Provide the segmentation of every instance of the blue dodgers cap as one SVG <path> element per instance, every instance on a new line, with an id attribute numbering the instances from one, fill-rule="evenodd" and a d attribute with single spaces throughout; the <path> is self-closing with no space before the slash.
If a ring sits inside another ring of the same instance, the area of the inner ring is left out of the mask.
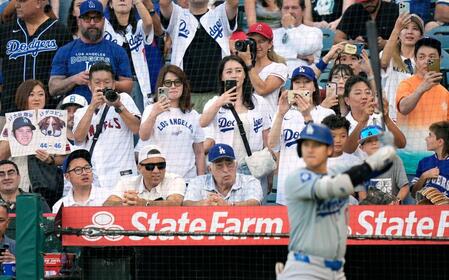
<path id="1" fill-rule="evenodd" d="M 376 125 L 369 125 L 361 130 L 359 137 L 359 144 L 361 144 L 361 145 L 368 139 L 374 137 L 380 136 L 384 133 L 383 132 L 382 128 Z"/>
<path id="2" fill-rule="evenodd" d="M 96 12 L 102 15 L 103 16 L 104 15 L 103 10 L 104 10 L 103 7 L 102 3 L 96 0 L 87 0 L 83 2 L 82 2 L 80 6 L 80 17 L 90 12 Z"/>
<path id="3" fill-rule="evenodd" d="M 233 160 L 235 160 L 235 156 L 234 151 L 232 147 L 226 144 L 215 144 L 214 146 L 210 148 L 208 155 L 208 158 L 209 162 L 214 162 L 219 159 L 226 158 Z"/>
<path id="4" fill-rule="evenodd" d="M 293 80 L 301 76 L 305 77 L 310 80 L 315 81 L 316 79 L 315 73 L 314 72 L 312 68 L 305 66 L 300 66 L 293 71 L 292 75 L 291 80 Z"/>
<path id="5" fill-rule="evenodd" d="M 304 140 L 311 140 L 328 145 L 329 146 L 333 145 L 333 138 L 331 132 L 329 128 L 321 124 L 310 123 L 302 130 L 300 134 L 300 138 L 297 141 L 297 152 L 299 157 L 301 157 L 301 145 Z"/>
<path id="6" fill-rule="evenodd" d="M 35 130 L 36 128 L 32 123 L 30 119 L 26 117 L 18 117 L 20 118 L 16 118 L 13 122 L 12 129 L 14 131 L 20 128 L 25 126 L 29 126 L 32 130 Z"/>
<path id="7" fill-rule="evenodd" d="M 84 149 L 80 149 L 72 152 L 67 156 L 63 163 L 62 167 L 63 173 L 67 173 L 69 166 L 71 161 L 78 158 L 82 158 L 85 159 L 91 166 L 91 157 L 90 152 Z"/>

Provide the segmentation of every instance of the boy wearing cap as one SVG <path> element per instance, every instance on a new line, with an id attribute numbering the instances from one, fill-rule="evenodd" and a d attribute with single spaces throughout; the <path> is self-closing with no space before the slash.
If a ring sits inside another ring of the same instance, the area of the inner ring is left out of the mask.
<path id="1" fill-rule="evenodd" d="M 124 177 L 120 178 L 111 195 L 104 203 L 104 206 L 180 206 L 183 200 L 186 185 L 184 179 L 178 175 L 166 172 L 166 160 L 165 155 L 161 153 L 159 148 L 155 145 L 148 145 L 141 149 L 138 156 L 139 164 L 138 168 L 141 175 Z"/>
<path id="2" fill-rule="evenodd" d="M 209 150 L 208 159 L 210 163 L 209 168 L 210 174 L 199 176 L 191 180 L 187 188 L 183 204 L 185 206 L 259 206 L 263 198 L 262 188 L 260 182 L 254 177 L 250 175 L 245 175 L 237 173 L 237 163 L 235 157 L 234 151 L 231 146 L 224 144 L 216 144 Z"/>
<path id="3" fill-rule="evenodd" d="M 12 126 L 12 130 L 14 138 L 15 138 L 20 145 L 26 146 L 30 144 L 32 140 L 33 135 L 33 131 L 37 128 L 32 124 L 31 120 L 26 117 L 19 117 L 14 120 Z"/>
<path id="4" fill-rule="evenodd" d="M 348 196 L 354 192 L 354 187 L 375 175 L 383 172 L 390 167 L 396 151 L 391 147 L 385 147 L 366 159 L 364 163 L 353 167 L 347 171 L 339 173 L 328 174 L 327 165 L 327 159 L 332 154 L 333 146 L 333 140 L 330 130 L 323 125 L 313 123 L 306 126 L 301 132 L 300 137 L 297 141 L 297 154 L 304 159 L 306 167 L 295 170 L 288 176 L 286 184 L 286 196 L 290 226 L 289 254 L 285 268 L 277 279 L 345 279 L 343 268 L 347 237 L 348 206 Z"/>
<path id="5" fill-rule="evenodd" d="M 62 205 L 65 207 L 74 206 L 101 206 L 108 196 L 108 193 L 103 189 L 93 186 L 93 179 L 94 175 L 91 160 L 91 155 L 87 150 L 79 149 L 69 154 L 65 160 L 62 167 L 64 173 L 65 179 L 71 183 L 72 187 L 68 194 L 56 202 L 53 206 L 52 212 L 57 213 Z"/>
<path id="6" fill-rule="evenodd" d="M 89 81 L 89 70 L 92 65 L 98 62 L 103 61 L 111 65 L 114 73 L 115 87 L 118 92 L 124 92 L 131 93 L 133 84 L 130 63 L 126 51 L 115 43 L 103 38 L 104 21 L 103 6 L 98 0 L 86 0 L 80 4 L 80 15 L 78 19 L 78 24 L 80 31 L 80 38 L 72 41 L 58 49 L 53 60 L 49 83 L 49 92 L 51 96 L 56 96 L 70 94 L 79 94 L 85 97 L 89 103 L 91 100 L 92 94 L 87 86 Z"/>
<path id="7" fill-rule="evenodd" d="M 289 173 L 295 169 L 304 166 L 304 160 L 295 156 L 296 142 L 302 129 L 305 127 L 306 123 L 313 122 L 318 123 L 327 116 L 335 114 L 333 110 L 320 106 L 319 90 L 316 78 L 313 70 L 310 67 L 302 66 L 295 69 L 292 75 L 292 80 L 291 91 L 294 95 L 294 99 L 289 102 L 288 97 L 288 92 L 284 90 L 279 100 L 278 109 L 274 117 L 268 139 L 268 146 L 275 151 L 279 153 L 279 161 L 276 203 L 285 205 L 285 181 Z M 301 94 L 301 92 L 309 92 L 307 96 Z"/>
<path id="8" fill-rule="evenodd" d="M 364 183 L 366 191 L 371 188 L 376 188 L 385 193 L 396 197 L 397 201 L 394 203 L 400 204 L 406 198 L 409 193 L 409 184 L 402 160 L 398 157 L 393 158 L 393 164 L 391 168 L 384 173 L 369 180 Z M 374 125 L 370 125 L 361 130 L 359 143 L 361 150 L 365 152 L 369 156 L 373 154 L 381 148 L 381 143 L 379 138 L 383 133 L 382 129 L 378 126 Z M 366 192 L 360 192 L 359 195 L 359 199 L 362 200 L 366 198 Z"/>
<path id="9" fill-rule="evenodd" d="M 76 111 L 80 108 L 84 107 L 88 105 L 87 101 L 83 96 L 76 94 L 72 94 L 67 96 L 63 99 L 63 100 L 60 106 L 61 111 L 62 110 L 66 110 L 67 112 L 67 137 L 69 141 L 70 140 L 72 145 L 74 141 L 73 126 L 74 128 L 74 116 Z"/>

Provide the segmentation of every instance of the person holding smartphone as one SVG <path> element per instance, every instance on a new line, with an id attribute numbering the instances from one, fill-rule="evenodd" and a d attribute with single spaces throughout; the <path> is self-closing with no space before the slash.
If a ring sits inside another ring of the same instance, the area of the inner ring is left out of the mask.
<path id="1" fill-rule="evenodd" d="M 277 182 L 277 194 L 276 203 L 286 205 L 285 190 L 285 181 L 289 173 L 296 168 L 300 168 L 305 166 L 303 159 L 296 156 L 296 152 L 297 140 L 302 129 L 310 122 L 320 123 L 326 116 L 336 114 L 333 110 L 320 106 L 320 93 L 315 74 L 312 68 L 306 66 L 302 66 L 295 69 L 292 74 L 292 85 L 290 91 L 283 91 L 279 100 L 278 110 L 274 116 L 272 124 L 272 128 L 269 134 L 268 141 L 269 148 L 278 153 L 279 163 Z"/>
<path id="2" fill-rule="evenodd" d="M 434 38 L 424 37 L 416 42 L 414 53 L 416 64 L 416 73 L 399 84 L 396 94 L 396 104 L 398 109 L 397 122 L 398 125 L 407 137 L 407 145 L 404 150 L 399 153 L 405 164 L 407 174 L 411 175 L 415 174 L 419 160 L 432 154 L 426 150 L 423 140 L 428 134 L 428 127 L 433 123 L 446 120 L 449 120 L 449 92 L 445 87 L 440 84 L 443 76 L 439 71 L 439 62 L 441 55 L 441 42 Z"/>
<path id="3" fill-rule="evenodd" d="M 167 164 L 166 168 L 168 172 L 180 175 L 188 182 L 192 178 L 205 173 L 205 162 L 203 145 L 204 139 L 204 133 L 199 124 L 199 115 L 196 111 L 192 109 L 190 86 L 184 71 L 175 65 L 166 65 L 160 71 L 157 82 L 158 90 L 158 94 L 155 99 L 155 103 L 147 106 L 144 111 L 141 124 L 139 131 L 139 135 L 142 142 L 139 146 L 149 144 L 153 144 L 158 146 L 166 157 Z"/>
<path id="4" fill-rule="evenodd" d="M 219 75 L 218 92 L 221 94 L 212 98 L 205 105 L 203 113 L 200 118 L 200 125 L 206 129 L 207 133 L 206 137 L 210 140 L 209 144 L 222 143 L 233 147 L 236 157 L 238 172 L 245 174 L 250 175 L 249 169 L 246 166 L 244 158 L 247 154 L 235 119 L 229 107 L 232 104 L 243 124 L 249 144 L 250 148 L 252 152 L 259 151 L 267 146 L 267 139 L 270 127 L 269 109 L 267 103 L 263 97 L 252 93 L 252 86 L 249 78 L 248 69 L 243 60 L 237 56 L 232 55 L 224 58 L 219 65 Z M 225 85 L 230 83 L 226 80 L 236 80 L 236 86 L 225 91 Z M 265 194 L 267 190 L 267 183 L 261 182 Z"/>
<path id="5" fill-rule="evenodd" d="M 424 30 L 424 22 L 419 16 L 412 14 L 405 13 L 400 15 L 396 21 L 394 28 L 384 49 L 380 54 L 380 61 L 382 69 L 382 86 L 389 104 L 389 110 L 390 116 L 393 120 L 397 120 L 396 91 L 400 82 L 410 77 L 414 74 L 416 63 L 414 57 L 414 51 L 416 42 L 423 36 Z"/>
<path id="6" fill-rule="evenodd" d="M 8 217 L 9 211 L 8 204 L 0 200 L 0 263 L 7 262 L 15 262 L 16 260 L 15 253 L 16 255 L 16 241 L 6 236 L 6 232 L 8 228 L 9 224 L 9 215 Z"/>

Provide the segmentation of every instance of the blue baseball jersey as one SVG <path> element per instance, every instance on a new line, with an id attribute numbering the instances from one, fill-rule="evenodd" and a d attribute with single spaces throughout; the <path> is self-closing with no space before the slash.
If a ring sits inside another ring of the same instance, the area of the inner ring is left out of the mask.
<path id="1" fill-rule="evenodd" d="M 420 160 L 416 171 L 416 177 L 413 179 L 412 184 L 413 186 L 418 181 L 420 176 L 426 171 L 436 167 L 438 167 L 439 171 L 439 176 L 436 178 L 427 179 L 423 187 L 435 187 L 441 192 L 449 196 L 449 158 L 441 160 L 437 158 L 436 154 L 435 154 L 428 157 L 426 157 Z"/>
<path id="2" fill-rule="evenodd" d="M 57 51 L 52 63 L 51 76 L 62 76 L 69 77 L 77 74 L 83 71 L 89 70 L 91 66 L 100 61 L 103 61 L 110 64 L 115 74 L 115 78 L 117 81 L 119 77 L 125 77 L 130 78 L 132 77 L 129 59 L 124 49 L 116 44 L 110 41 L 104 39 L 96 44 L 87 44 L 79 39 L 77 39 L 65 45 Z M 90 103 L 91 97 L 91 93 L 87 86 L 83 85 L 75 87 L 65 95 L 74 94 L 78 94 L 84 96 Z"/>
<path id="3" fill-rule="evenodd" d="M 329 259 L 343 259 L 346 251 L 348 211 L 349 196 L 342 198 L 335 198 L 324 200 L 317 198 L 315 192 L 315 185 L 322 177 L 333 174 L 318 174 L 306 168 L 301 168 L 294 171 L 287 177 L 286 184 L 286 197 L 290 227 L 290 232 L 289 251 L 300 251 L 308 255 L 318 256 Z M 337 174 L 335 169 L 329 173 Z"/>

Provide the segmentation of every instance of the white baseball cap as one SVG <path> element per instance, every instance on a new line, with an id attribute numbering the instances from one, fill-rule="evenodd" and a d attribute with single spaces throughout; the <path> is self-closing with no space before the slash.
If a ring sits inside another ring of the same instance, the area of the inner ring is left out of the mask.
<path id="1" fill-rule="evenodd" d="M 72 94 L 65 97 L 62 102 L 60 108 L 64 110 L 67 107 L 71 105 L 77 105 L 81 107 L 84 107 L 88 105 L 88 103 L 86 99 L 82 96 L 78 94 Z"/>
<path id="2" fill-rule="evenodd" d="M 437 0 L 435 4 L 442 4 L 449 5 L 449 0 Z"/>
<path id="3" fill-rule="evenodd" d="M 167 159 L 163 153 L 162 154 L 159 147 L 155 145 L 147 145 L 140 150 L 138 158 L 138 162 L 140 163 L 145 160 L 151 158 L 161 157 L 162 158 L 165 160 Z"/>

